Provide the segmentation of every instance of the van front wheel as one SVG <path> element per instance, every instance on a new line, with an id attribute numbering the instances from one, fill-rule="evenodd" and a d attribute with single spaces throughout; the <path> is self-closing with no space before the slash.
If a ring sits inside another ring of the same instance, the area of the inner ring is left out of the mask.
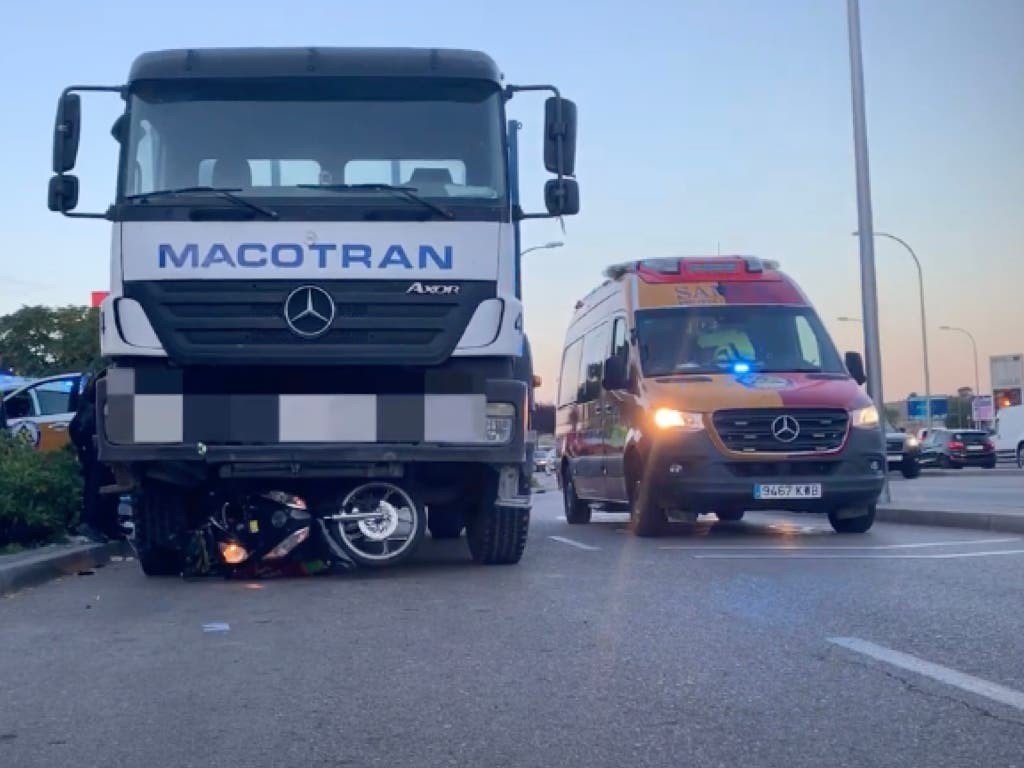
<path id="1" fill-rule="evenodd" d="M 867 532 L 873 525 L 876 513 L 875 504 L 859 510 L 839 509 L 830 511 L 828 515 L 829 521 L 835 532 L 845 534 L 861 534 Z M 861 514 L 853 514 L 859 511 Z"/>
<path id="2" fill-rule="evenodd" d="M 630 502 L 630 525 L 634 534 L 640 537 L 654 537 L 662 535 L 667 530 L 667 520 L 664 509 L 653 500 L 649 491 L 640 480 L 634 480 L 631 485 Z"/>

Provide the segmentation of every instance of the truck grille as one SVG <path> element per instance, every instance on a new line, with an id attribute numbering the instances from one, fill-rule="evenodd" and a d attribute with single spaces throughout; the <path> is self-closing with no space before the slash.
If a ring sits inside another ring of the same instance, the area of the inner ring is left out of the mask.
<path id="1" fill-rule="evenodd" d="M 445 286 L 458 286 L 457 290 L 445 295 L 406 293 L 414 281 L 276 281 L 231 281 L 162 281 L 125 283 L 125 296 L 140 302 L 170 358 L 182 364 L 220 364 L 287 363 L 310 365 L 379 364 L 438 365 L 450 356 L 480 302 L 496 296 L 494 282 L 446 281 Z M 329 331 L 316 338 L 304 338 L 293 333 L 284 318 L 284 303 L 294 289 L 313 285 L 331 294 L 336 314 Z"/>
<path id="2" fill-rule="evenodd" d="M 893 439 L 887 440 L 886 445 L 887 453 L 894 454 L 903 453 L 905 440 L 901 438 L 899 439 Z"/>
<path id="3" fill-rule="evenodd" d="M 729 450 L 739 452 L 794 453 L 837 451 L 844 443 L 849 425 L 849 414 L 843 409 L 795 409 L 740 409 L 716 411 L 713 415 L 713 425 L 720 439 Z M 791 439 L 781 439 L 776 436 L 777 431 L 782 438 L 789 438 L 795 429 L 796 435 Z"/>

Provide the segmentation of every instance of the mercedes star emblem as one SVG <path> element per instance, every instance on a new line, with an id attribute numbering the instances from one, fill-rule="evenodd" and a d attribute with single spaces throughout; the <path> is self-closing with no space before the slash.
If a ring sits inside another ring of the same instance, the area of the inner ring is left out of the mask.
<path id="1" fill-rule="evenodd" d="M 800 430 L 800 425 L 795 417 L 788 415 L 782 415 L 773 420 L 771 427 L 771 431 L 776 440 L 785 443 L 793 442 L 799 436 Z"/>
<path id="2" fill-rule="evenodd" d="M 333 299 L 327 291 L 315 286 L 303 286 L 291 291 L 284 303 L 284 318 L 291 331 L 301 337 L 308 339 L 317 338 L 330 330 L 336 314 L 336 307 Z"/>

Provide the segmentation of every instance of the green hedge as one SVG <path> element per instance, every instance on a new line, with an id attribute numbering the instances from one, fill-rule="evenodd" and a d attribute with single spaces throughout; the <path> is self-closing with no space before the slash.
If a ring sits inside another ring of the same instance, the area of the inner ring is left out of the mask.
<path id="1" fill-rule="evenodd" d="M 80 511 L 81 491 L 81 479 L 77 460 L 71 448 L 45 453 L 40 452 L 29 446 L 4 434 L 0 434 L 0 549 L 12 544 L 31 545 L 61 540 L 76 523 Z"/>

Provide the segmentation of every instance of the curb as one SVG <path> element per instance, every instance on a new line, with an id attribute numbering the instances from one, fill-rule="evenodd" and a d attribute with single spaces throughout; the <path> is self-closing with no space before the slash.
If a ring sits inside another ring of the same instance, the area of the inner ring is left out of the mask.
<path id="1" fill-rule="evenodd" d="M 939 526 L 1024 534 L 1024 514 L 1004 513 L 979 513 L 933 510 L 878 507 L 876 511 L 876 521 L 901 524 Z"/>
<path id="2" fill-rule="evenodd" d="M 124 542 L 111 542 L 53 547 L 19 559 L 15 562 L 5 564 L 0 561 L 0 595 L 6 595 L 28 587 L 39 585 L 53 579 L 90 569 L 108 562 L 112 555 L 122 554 L 124 550 Z"/>

